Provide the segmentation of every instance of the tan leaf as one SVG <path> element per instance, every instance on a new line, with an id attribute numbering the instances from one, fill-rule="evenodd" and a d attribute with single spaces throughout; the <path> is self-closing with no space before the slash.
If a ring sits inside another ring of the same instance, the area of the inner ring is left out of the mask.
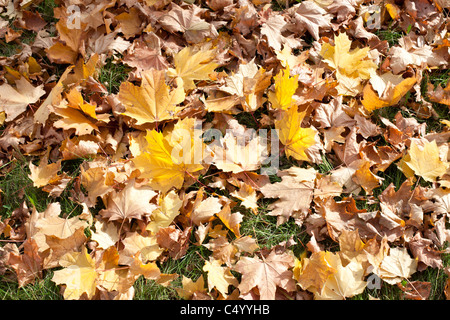
<path id="1" fill-rule="evenodd" d="M 413 172 L 427 181 L 433 182 L 437 180 L 436 179 L 444 174 L 449 166 L 449 163 L 445 161 L 441 161 L 438 148 L 435 139 L 431 142 L 426 141 L 423 146 L 419 147 L 419 145 L 414 141 L 412 141 L 408 153 L 404 158 L 404 164 L 412 170 Z"/>
<path id="2" fill-rule="evenodd" d="M 376 272 L 379 277 L 385 281 L 390 284 L 395 284 L 400 282 L 405 279 L 407 279 L 416 272 L 417 268 L 418 261 L 411 258 L 406 248 L 390 248 L 389 253 L 382 261 L 380 265 L 379 270 Z"/>
<path id="3" fill-rule="evenodd" d="M 91 239 L 97 242 L 99 248 L 107 249 L 108 248 L 115 245 L 117 241 L 119 241 L 119 237 L 118 228 L 113 223 L 109 223 L 101 221 L 96 221 L 94 225 L 95 229 L 95 232 L 92 232 Z"/>
<path id="4" fill-rule="evenodd" d="M 259 294 L 261 300 L 274 300 L 277 287 L 280 287 L 289 292 L 295 290 L 295 285 L 292 272 L 290 268 L 294 266 L 294 260 L 292 256 L 286 253 L 276 253 L 273 249 L 267 257 L 260 258 L 256 256 L 252 258 L 248 257 L 241 257 L 240 259 L 232 269 L 242 274 L 242 279 L 238 287 L 239 291 L 243 295 L 249 292 L 254 288 L 258 288 Z"/>
<path id="5" fill-rule="evenodd" d="M 223 222 L 228 229 L 232 231 L 237 238 L 241 236 L 239 228 L 240 228 L 240 223 L 243 219 L 243 215 L 239 212 L 231 213 L 230 205 L 228 203 L 220 212 L 216 213 L 217 217 Z"/>
<path id="6" fill-rule="evenodd" d="M 204 19 L 200 18 L 201 9 L 195 5 L 191 5 L 188 9 L 184 9 L 172 2 L 171 6 L 171 10 L 166 14 L 162 16 L 159 20 L 164 29 L 170 32 L 182 32 L 188 43 L 197 43 L 202 41 L 206 38 L 215 38 L 218 34 L 214 25 L 205 21 Z"/>
<path id="7" fill-rule="evenodd" d="M 299 211 L 306 214 L 310 208 L 310 204 L 313 198 L 314 188 L 316 175 L 316 171 L 312 168 L 307 169 L 295 168 L 294 167 L 285 171 L 281 181 L 273 184 L 267 184 L 260 189 L 264 196 L 270 198 L 278 198 L 279 200 L 270 205 L 269 208 L 271 210 L 270 215 L 278 216 L 277 224 L 285 223 L 294 212 Z"/>
<path id="8" fill-rule="evenodd" d="M 146 216 L 150 216 L 157 206 L 150 202 L 157 194 L 155 191 L 148 187 L 136 187 L 134 178 L 128 182 L 124 189 L 118 192 L 114 191 L 108 194 L 105 201 L 106 208 L 101 210 L 99 213 L 102 217 L 107 218 L 111 221 L 120 220 L 142 219 Z"/>
<path id="9" fill-rule="evenodd" d="M 199 80 L 210 80 L 209 75 L 220 65 L 214 62 L 215 54 L 215 50 L 205 50 L 207 49 L 196 50 L 192 47 L 185 47 L 176 54 L 175 53 L 174 59 L 175 69 L 171 68 L 168 69 L 168 75 L 172 77 L 180 77 L 183 81 L 183 86 L 186 91 L 197 88 L 193 80 L 201 81 Z"/>
<path id="10" fill-rule="evenodd" d="M 26 111 L 28 105 L 35 103 L 39 100 L 39 98 L 45 94 L 45 92 L 43 89 L 43 85 L 37 86 L 35 87 L 31 84 L 23 77 L 15 81 L 16 89 L 7 83 L 2 84 L 0 87 L 0 111 L 4 111 L 6 113 L 6 117 L 5 121 L 8 122 L 13 120 L 19 116 L 22 113 Z"/>
<path id="11" fill-rule="evenodd" d="M 209 291 L 210 291 L 214 288 L 222 294 L 222 296 L 227 297 L 229 290 L 229 285 L 238 286 L 238 282 L 236 278 L 231 274 L 229 267 L 222 267 L 220 261 L 213 259 L 208 260 L 210 261 L 206 261 L 202 269 L 209 274 L 207 279 Z"/>
<path id="12" fill-rule="evenodd" d="M 68 252 L 79 252 L 85 243 L 87 239 L 83 228 L 78 228 L 72 235 L 66 238 L 62 239 L 56 236 L 52 235 L 45 235 L 47 244 L 50 250 L 50 254 L 44 258 L 43 268 L 47 269 L 54 268 L 60 266 L 59 262 L 61 257 Z"/>
<path id="13" fill-rule="evenodd" d="M 137 232 L 131 232 L 126 234 L 126 237 L 121 241 L 124 247 L 120 254 L 120 264 L 130 264 L 130 261 L 132 261 L 132 257 L 139 253 L 139 257 L 141 261 L 145 263 L 149 261 L 155 261 L 161 254 L 164 250 L 159 247 L 157 240 L 155 236 L 143 236 Z"/>

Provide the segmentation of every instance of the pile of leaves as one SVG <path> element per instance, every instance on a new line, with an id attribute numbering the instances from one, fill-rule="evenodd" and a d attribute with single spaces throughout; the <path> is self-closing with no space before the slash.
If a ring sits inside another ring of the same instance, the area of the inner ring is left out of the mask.
<path id="1" fill-rule="evenodd" d="M 26 158 L 30 181 L 47 197 L 46 209 L 40 210 L 24 196 L 21 207 L 13 208 L 1 221 L 0 271 L 4 277 L 15 277 L 20 287 L 33 283 L 50 270 L 65 299 L 133 299 L 135 282 L 141 278 L 175 289 L 180 299 L 344 299 L 361 294 L 373 278 L 400 287 L 407 299 L 427 299 L 432 284 L 410 280 L 415 273 L 432 268 L 448 272 L 442 258 L 450 232 L 447 227 L 450 210 L 450 116 L 450 83 L 431 81 L 429 74 L 447 70 L 450 59 L 449 1 L 443 0 L 309 0 L 303 1 L 225 0 L 57 1 L 44 16 L 49 1 L 0 0 L 0 37 L 4 47 L 15 49 L 0 57 L 1 167 L 5 176 L 18 160 Z M 292 222 L 307 234 L 307 242 L 299 243 L 298 233 L 276 244 L 261 243 L 249 229 L 242 233 L 241 226 L 257 215 L 271 216 L 275 229 Z M 188 251 L 203 249 L 201 277 L 163 272 L 166 262 L 181 262 Z M 119 81 L 103 76 L 107 66 L 124 73 Z M 76 204 L 77 212 L 64 212 L 63 196 Z M 192 158 L 195 147 L 204 155 L 199 162 Z M 256 133 L 262 128 L 268 133 L 267 139 Z M 76 163 L 77 170 L 70 171 L 66 163 Z M 277 162 L 280 170 L 270 171 Z"/>

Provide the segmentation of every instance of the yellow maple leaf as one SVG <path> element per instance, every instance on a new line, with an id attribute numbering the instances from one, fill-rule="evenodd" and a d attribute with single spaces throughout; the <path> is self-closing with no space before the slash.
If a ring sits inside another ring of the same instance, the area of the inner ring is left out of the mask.
<path id="1" fill-rule="evenodd" d="M 328 43 L 323 44 L 320 54 L 332 69 L 336 70 L 336 77 L 339 83 L 336 89 L 338 90 L 338 94 L 343 95 L 354 96 L 362 90 L 362 81 L 369 79 L 371 75 L 375 74 L 377 66 L 372 60 L 368 59 L 369 47 L 361 48 L 357 48 L 351 51 L 351 46 L 352 42 L 345 33 L 340 33 L 339 35 L 334 37 L 334 47 Z"/>
<path id="2" fill-rule="evenodd" d="M 439 155 L 439 147 L 438 149 L 435 139 L 431 142 L 424 142 L 423 148 L 419 147 L 415 141 L 412 141 L 408 154 L 404 158 L 402 164 L 407 166 L 410 169 L 417 175 L 420 176 L 427 181 L 432 182 L 436 181 L 436 179 L 446 173 L 449 163 L 441 161 Z"/>
<path id="3" fill-rule="evenodd" d="M 270 91 L 268 94 L 268 99 L 271 103 L 273 108 L 277 108 L 285 110 L 288 110 L 295 102 L 292 97 L 298 87 L 298 75 L 293 76 L 295 77 L 290 77 L 290 73 L 289 66 L 287 66 L 286 69 L 282 69 L 274 78 L 275 82 L 275 92 Z"/>
<path id="4" fill-rule="evenodd" d="M 226 298 L 228 294 L 228 289 L 230 285 L 237 287 L 239 283 L 235 277 L 231 273 L 229 267 L 222 267 L 219 261 L 220 260 L 212 259 L 210 257 L 210 261 L 205 261 L 205 266 L 204 264 L 203 270 L 208 273 L 208 287 L 210 291 L 214 288 L 218 291 Z"/>
<path id="5" fill-rule="evenodd" d="M 119 90 L 118 98 L 125 107 L 126 111 L 121 114 L 136 120 L 136 125 L 142 125 L 148 123 L 155 123 L 166 120 L 174 119 L 176 113 L 182 109 L 176 106 L 185 100 L 184 89 L 180 86 L 172 90 L 166 83 L 166 75 L 165 71 L 151 69 L 141 73 L 142 78 L 142 82 L 140 86 L 136 86 L 129 82 L 122 83 Z"/>
<path id="6" fill-rule="evenodd" d="M 305 112 L 298 112 L 295 106 L 282 114 L 281 119 L 275 121 L 275 128 L 279 130 L 279 137 L 280 141 L 284 146 L 284 150 L 287 157 L 291 156 L 298 160 L 304 160 L 308 161 L 309 159 L 305 152 L 309 147 L 315 144 L 316 131 L 311 128 L 302 128 L 301 124 L 305 115 Z"/>
<path id="7" fill-rule="evenodd" d="M 176 54 L 175 53 L 174 60 L 175 68 L 168 68 L 168 75 L 172 77 L 177 77 L 181 78 L 183 82 L 184 90 L 187 91 L 197 88 L 193 80 L 210 80 L 209 75 L 220 65 L 213 61 L 216 53 L 215 50 L 209 50 L 203 49 L 196 51 L 195 47 L 185 47 Z"/>
<path id="8" fill-rule="evenodd" d="M 97 273 L 95 269 L 95 262 L 88 253 L 86 248 L 83 246 L 82 252 L 72 252 L 68 253 L 61 258 L 60 264 L 66 268 L 55 271 L 51 280 L 57 284 L 65 284 L 64 297 L 66 299 L 79 299 L 82 294 L 86 293 L 89 299 L 95 294 L 96 286 Z"/>
<path id="9" fill-rule="evenodd" d="M 174 186 L 177 189 L 181 188 L 183 184 L 186 172 L 190 173 L 201 170 L 203 166 L 199 164 L 186 164 L 178 157 L 173 157 L 172 154 L 173 147 L 169 143 L 164 137 L 162 133 L 155 130 L 147 130 L 147 134 L 145 137 L 147 144 L 139 148 L 140 152 L 139 155 L 132 159 L 135 166 L 141 173 L 141 177 L 150 179 L 150 186 L 165 193 Z"/>

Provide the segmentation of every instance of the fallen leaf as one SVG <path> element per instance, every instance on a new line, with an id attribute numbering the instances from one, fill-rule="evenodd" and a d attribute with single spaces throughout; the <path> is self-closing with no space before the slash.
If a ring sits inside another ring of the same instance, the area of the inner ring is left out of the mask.
<path id="1" fill-rule="evenodd" d="M 295 93 L 298 86 L 298 75 L 293 76 L 295 77 L 290 77 L 290 73 L 289 66 L 287 66 L 286 69 L 282 69 L 274 78 L 275 82 L 275 92 L 269 91 L 268 96 L 268 101 L 272 103 L 272 108 L 279 109 L 287 110 L 294 105 L 295 107 L 295 99 L 292 97 Z"/>
<path id="2" fill-rule="evenodd" d="M 146 146 L 140 146 L 141 152 L 140 154 L 132 159 L 135 167 L 141 171 L 141 177 L 150 179 L 150 185 L 155 189 L 165 193 L 173 187 L 177 189 L 182 187 L 186 173 L 190 174 L 200 170 L 204 167 L 199 164 L 195 164 L 187 165 L 183 163 L 178 159 L 172 156 L 173 147 L 167 142 L 162 133 L 155 130 L 148 130 L 145 139 L 147 143 Z"/>
<path id="3" fill-rule="evenodd" d="M 25 112 L 28 106 L 29 105 L 37 102 L 45 93 L 43 89 L 43 85 L 34 86 L 30 83 L 23 77 L 15 81 L 16 88 L 13 87 L 7 83 L 2 84 L 0 87 L 0 102 L 1 106 L 0 110 L 6 113 L 5 121 L 8 122 L 13 120 L 17 118 L 21 113 Z"/>
<path id="4" fill-rule="evenodd" d="M 410 276 L 416 272 L 417 266 L 418 261 L 411 258 L 406 248 L 390 248 L 389 253 L 382 261 L 379 268 L 376 273 L 379 277 L 385 281 L 390 284 L 395 284 L 400 282 L 404 279 L 408 279 Z"/>
<path id="5" fill-rule="evenodd" d="M 424 146 L 420 146 L 414 141 L 412 141 L 407 155 L 403 159 L 405 165 L 417 175 L 428 181 L 432 182 L 436 181 L 436 179 L 444 174 L 449 166 L 448 162 L 441 161 L 439 154 L 439 150 L 435 141 L 434 140 L 431 142 L 424 142 Z"/>
<path id="6" fill-rule="evenodd" d="M 148 187 L 135 187 L 135 181 L 130 181 L 125 187 L 124 189 L 118 192 L 114 191 L 106 196 L 105 202 L 106 208 L 101 210 L 99 213 L 102 217 L 112 221 L 118 220 L 125 221 L 133 219 L 142 219 L 146 216 L 150 216 L 157 206 L 150 202 L 157 194 L 155 191 Z"/>
<path id="7" fill-rule="evenodd" d="M 168 75 L 172 77 L 178 77 L 182 79 L 182 82 L 185 92 L 196 88 L 194 81 L 209 80 L 209 75 L 220 65 L 214 62 L 215 54 L 215 50 L 210 50 L 202 49 L 197 51 L 192 47 L 186 47 L 179 51 L 174 57 L 175 69 L 171 68 L 168 69 Z"/>
<path id="8" fill-rule="evenodd" d="M 306 114 L 303 112 L 298 112 L 296 107 L 292 107 L 287 111 L 283 112 L 281 119 L 275 121 L 275 128 L 279 130 L 279 137 L 280 141 L 284 146 L 284 150 L 287 157 L 291 156 L 298 160 L 310 161 L 305 151 L 316 143 L 315 139 L 316 131 L 311 128 L 306 128 L 300 127 Z"/>
<path id="9" fill-rule="evenodd" d="M 17 254 L 14 252 L 10 252 L 9 257 L 8 263 L 15 272 L 17 276 L 19 287 L 22 287 L 29 283 L 34 283 L 36 278 L 42 278 L 43 260 L 41 256 L 38 251 L 38 248 L 35 241 L 33 239 L 29 239 L 24 242 L 24 250 L 23 254 Z"/>
<path id="10" fill-rule="evenodd" d="M 238 282 L 236 278 L 231 274 L 229 267 L 222 267 L 219 261 L 214 259 L 209 260 L 211 261 L 206 261 L 203 267 L 203 271 L 207 272 L 208 276 L 207 280 L 208 284 L 209 292 L 214 288 L 219 292 L 225 297 L 229 296 L 228 295 L 230 285 L 234 286 L 238 286 Z"/>
<path id="11" fill-rule="evenodd" d="M 74 252 L 68 253 L 62 258 L 64 262 L 60 262 L 65 268 L 54 272 L 52 279 L 56 284 L 64 284 L 66 287 L 64 291 L 64 297 L 66 300 L 71 299 L 79 299 L 83 293 L 86 293 L 88 298 L 92 297 L 95 293 L 97 282 L 96 284 L 97 273 L 95 269 L 95 262 L 88 253 L 86 248 L 84 246 L 81 252 Z"/>
<path id="12" fill-rule="evenodd" d="M 291 269 L 294 264 L 294 260 L 292 256 L 286 253 L 277 254 L 273 249 L 267 257 L 260 258 L 257 256 L 251 257 L 241 257 L 239 261 L 234 265 L 233 270 L 242 274 L 242 279 L 238 286 L 241 295 L 246 294 L 256 287 L 259 292 L 260 300 L 274 300 L 277 287 L 282 288 L 289 292 L 294 290 L 295 286 Z"/>
<path id="13" fill-rule="evenodd" d="M 264 196 L 270 198 L 278 198 L 279 200 L 270 205 L 269 208 L 271 210 L 270 215 L 277 216 L 277 225 L 287 221 L 292 214 L 295 218 L 295 212 L 299 211 L 304 215 L 306 215 L 310 207 L 311 202 L 313 198 L 314 188 L 314 183 L 316 176 L 316 172 L 313 168 L 305 169 L 296 168 L 295 171 L 292 167 L 292 170 L 287 170 L 286 174 L 282 176 L 282 181 L 272 184 L 267 184 L 260 189 Z"/>
<path id="14" fill-rule="evenodd" d="M 122 82 L 117 98 L 124 104 L 126 111 L 122 114 L 136 120 L 136 125 L 142 125 L 148 123 L 160 122 L 166 120 L 174 119 L 177 112 L 183 108 L 176 106 L 185 100 L 185 95 L 182 87 L 178 87 L 172 90 L 166 83 L 166 76 L 164 71 L 154 69 L 150 69 L 141 73 L 142 78 L 142 82 L 139 87 L 129 82 Z"/>
<path id="15" fill-rule="evenodd" d="M 320 52 L 321 55 L 330 67 L 336 71 L 336 78 L 339 83 L 336 89 L 338 90 L 338 94 L 345 95 L 354 96 L 360 92 L 362 88 L 362 82 L 374 75 L 377 68 L 376 64 L 368 58 L 370 47 L 351 49 L 352 42 L 345 33 L 340 33 L 339 35 L 334 37 L 335 46 L 333 46 L 328 43 L 324 43 Z"/>

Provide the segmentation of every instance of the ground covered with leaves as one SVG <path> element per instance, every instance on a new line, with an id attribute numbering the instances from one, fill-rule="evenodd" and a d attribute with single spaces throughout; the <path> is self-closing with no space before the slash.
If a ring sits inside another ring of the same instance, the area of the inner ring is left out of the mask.
<path id="1" fill-rule="evenodd" d="M 0 198 L 0 298 L 5 299 L 271 299 L 444 299 L 450 297 L 449 266 L 450 162 L 449 0 L 317 0 L 295 1 L 241 0 L 142 0 L 138 1 L 2 0 L 0 4 L 0 122 Z"/>

